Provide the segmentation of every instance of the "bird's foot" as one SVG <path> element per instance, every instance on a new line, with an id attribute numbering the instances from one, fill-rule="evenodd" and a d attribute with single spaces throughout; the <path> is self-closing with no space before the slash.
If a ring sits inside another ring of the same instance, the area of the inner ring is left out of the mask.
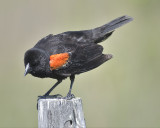
<path id="1" fill-rule="evenodd" d="M 68 93 L 67 96 L 66 96 L 61 99 L 72 100 L 70 99 L 75 98 L 74 94 Z"/>
<path id="2" fill-rule="evenodd" d="M 38 100 L 41 99 L 53 99 L 57 98 L 58 99 L 62 98 L 62 95 L 58 94 L 54 95 L 48 95 L 38 96 Z"/>

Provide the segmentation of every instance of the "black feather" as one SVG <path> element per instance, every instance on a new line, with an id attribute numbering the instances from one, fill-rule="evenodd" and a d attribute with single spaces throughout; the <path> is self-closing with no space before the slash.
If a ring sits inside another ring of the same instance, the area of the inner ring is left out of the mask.
<path id="1" fill-rule="evenodd" d="M 73 75 L 88 71 L 92 69 L 97 67 L 102 64 L 106 61 L 112 58 L 110 54 L 106 55 L 102 54 L 103 50 L 103 46 L 96 44 L 100 42 L 101 42 L 109 37 L 113 33 L 115 29 L 133 20 L 132 19 L 132 18 L 128 16 L 122 16 L 100 27 L 98 27 L 94 29 L 79 31 L 70 31 L 62 33 L 55 35 L 51 34 L 43 38 L 35 45 L 31 51 L 30 50 L 26 52 L 25 57 L 25 65 L 28 63 L 37 63 L 37 59 L 40 63 L 37 69 L 37 67 L 32 67 L 32 69 L 36 69 L 31 72 L 32 75 L 39 77 L 49 77 L 53 78 L 60 79 Z M 68 60 L 66 65 L 56 70 L 51 71 L 49 65 L 49 57 L 52 55 L 56 54 L 60 54 L 61 53 L 69 53 L 69 60 Z M 36 54 L 32 54 L 34 49 L 36 53 Z M 45 60 L 44 64 L 40 61 L 42 61 Z M 33 55 L 37 56 L 33 58 Z M 41 56 L 43 57 L 37 57 L 38 56 L 42 55 Z"/>

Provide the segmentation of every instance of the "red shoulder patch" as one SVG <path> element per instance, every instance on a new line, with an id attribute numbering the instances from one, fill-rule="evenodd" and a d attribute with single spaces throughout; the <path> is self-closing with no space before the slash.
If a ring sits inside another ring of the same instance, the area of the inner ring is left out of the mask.
<path id="1" fill-rule="evenodd" d="M 68 59 L 69 59 L 69 53 L 62 53 L 58 54 L 55 54 L 50 56 L 50 69 L 53 70 L 57 69 L 61 67 L 65 64 L 66 64 Z"/>

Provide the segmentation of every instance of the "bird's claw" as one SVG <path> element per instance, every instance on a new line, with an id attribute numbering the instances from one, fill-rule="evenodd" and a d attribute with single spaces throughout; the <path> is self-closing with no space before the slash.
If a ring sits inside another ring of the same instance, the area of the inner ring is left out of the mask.
<path id="1" fill-rule="evenodd" d="M 75 98 L 74 94 L 72 94 L 68 93 L 67 96 L 63 97 L 63 99 L 70 100 L 73 98 Z"/>
<path id="2" fill-rule="evenodd" d="M 62 98 L 62 95 L 58 94 L 54 95 L 48 95 L 38 96 L 38 100 L 41 99 L 53 99 L 58 98 L 58 99 Z"/>

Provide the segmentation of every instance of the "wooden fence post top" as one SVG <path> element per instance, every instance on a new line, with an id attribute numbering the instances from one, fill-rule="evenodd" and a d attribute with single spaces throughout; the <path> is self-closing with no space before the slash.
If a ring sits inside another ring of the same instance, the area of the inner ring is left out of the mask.
<path id="1" fill-rule="evenodd" d="M 84 116 L 82 106 L 82 102 L 81 98 L 74 98 L 70 100 L 62 99 L 58 99 L 54 98 L 56 99 L 39 99 L 38 102 L 38 128 L 86 128 Z"/>

